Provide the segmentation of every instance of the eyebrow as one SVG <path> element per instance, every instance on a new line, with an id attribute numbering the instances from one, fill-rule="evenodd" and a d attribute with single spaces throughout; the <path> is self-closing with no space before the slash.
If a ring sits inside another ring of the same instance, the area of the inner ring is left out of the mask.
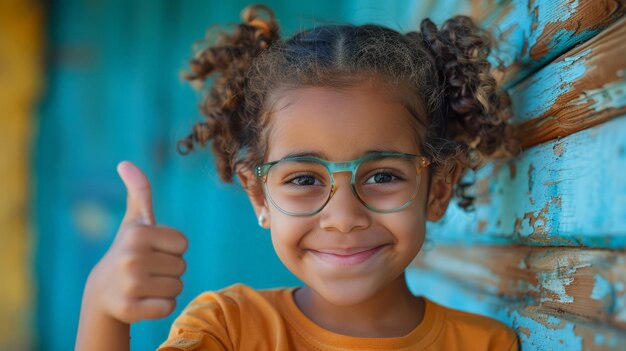
<path id="1" fill-rule="evenodd" d="M 323 159 L 328 160 L 325 154 L 319 152 L 309 151 L 295 151 L 287 154 L 280 159 L 281 160 L 292 157 L 315 157 Z M 384 150 L 380 149 L 374 149 L 372 150 L 368 150 L 356 158 L 361 157 L 365 155 L 376 153 L 390 152 L 401 153 L 407 153 L 405 152 L 393 149 L 388 149 Z"/>

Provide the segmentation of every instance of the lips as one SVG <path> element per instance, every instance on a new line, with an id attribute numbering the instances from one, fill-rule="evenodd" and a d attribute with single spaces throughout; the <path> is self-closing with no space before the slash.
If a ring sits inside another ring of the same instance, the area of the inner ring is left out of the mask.
<path id="1" fill-rule="evenodd" d="M 382 249 L 385 245 L 381 245 L 370 248 L 360 248 L 338 249 L 326 249 L 322 251 L 310 250 L 312 254 L 326 262 L 342 266 L 352 266 L 366 261 Z"/>
<path id="2" fill-rule="evenodd" d="M 355 254 L 373 249 L 379 246 L 381 245 L 376 246 L 366 247 L 358 247 L 342 249 L 340 248 L 334 249 L 330 249 L 314 250 L 323 253 L 332 254 L 336 255 L 347 256 Z"/>

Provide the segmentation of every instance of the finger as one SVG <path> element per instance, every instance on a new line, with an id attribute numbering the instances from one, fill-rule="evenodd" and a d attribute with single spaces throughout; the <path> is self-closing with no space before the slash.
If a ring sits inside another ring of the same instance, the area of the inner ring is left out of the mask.
<path id="1" fill-rule="evenodd" d="M 157 226 L 151 230 L 149 244 L 152 249 L 165 253 L 180 256 L 185 252 L 188 246 L 188 241 L 184 234 L 172 228 L 164 226 Z"/>
<path id="2" fill-rule="evenodd" d="M 183 275 L 186 269 L 186 264 L 183 258 L 179 256 L 161 252 L 151 252 L 146 258 L 148 266 L 148 273 L 152 275 L 167 276 L 177 278 Z"/>
<path id="3" fill-rule="evenodd" d="M 122 223 L 141 223 L 150 225 L 154 225 L 155 221 L 152 204 L 152 196 L 151 187 L 148 179 L 140 169 L 130 161 L 122 161 L 117 166 L 117 171 L 119 175 L 124 183 L 127 190 L 127 209 Z"/>
<path id="4" fill-rule="evenodd" d="M 140 287 L 139 287 L 135 296 L 141 298 L 175 298 L 182 290 L 183 286 L 182 281 L 178 278 L 159 276 L 152 276 L 143 282 Z"/>
<path id="5" fill-rule="evenodd" d="M 175 299 L 161 298 L 147 298 L 138 300 L 134 308 L 135 310 L 133 314 L 137 316 L 136 320 L 153 319 L 157 319 L 165 317 L 172 313 L 176 306 L 176 302 Z"/>

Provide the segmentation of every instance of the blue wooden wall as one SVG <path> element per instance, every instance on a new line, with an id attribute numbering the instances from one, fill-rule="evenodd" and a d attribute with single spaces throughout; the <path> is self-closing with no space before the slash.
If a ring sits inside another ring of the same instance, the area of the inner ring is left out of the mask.
<path id="1" fill-rule="evenodd" d="M 624 349 L 626 322 L 626 260 L 622 250 L 626 242 L 626 189 L 620 175 L 626 171 L 626 120 L 623 1 L 492 1 L 486 0 L 404 1 L 315 1 L 299 2 L 265 1 L 275 9 L 285 35 L 317 23 L 350 21 L 355 23 L 376 22 L 405 31 L 417 28 L 421 17 L 430 16 L 438 22 L 455 13 L 469 14 L 504 37 L 497 53 L 508 67 L 501 79 L 512 94 L 517 125 L 524 136 L 526 150 L 519 158 L 493 161 L 477 173 L 476 194 L 480 196 L 476 213 L 467 214 L 452 206 L 441 224 L 429 224 L 428 235 L 437 248 L 421 253 L 409 272 L 411 289 L 445 305 L 497 317 L 517 330 L 525 350 Z M 166 337 L 170 324 L 185 304 L 202 291 L 218 289 L 239 281 L 260 288 L 301 284 L 275 257 L 267 232 L 258 227 L 245 193 L 219 181 L 208 149 L 183 158 L 175 152 L 175 144 L 199 118 L 197 93 L 179 79 L 179 70 L 186 67 L 193 41 L 202 37 L 208 25 L 239 22 L 239 12 L 249 1 L 150 0 L 112 1 L 60 0 L 48 8 L 48 57 L 46 98 L 40 108 L 34 148 L 34 206 L 38 349 L 65 350 L 73 348 L 82 291 L 87 274 L 111 243 L 125 209 L 125 190 L 114 169 L 119 160 L 130 159 L 144 169 L 153 183 L 156 222 L 180 229 L 189 237 L 188 266 L 177 310 L 166 319 L 132 325 L 132 349 L 154 349 Z"/>

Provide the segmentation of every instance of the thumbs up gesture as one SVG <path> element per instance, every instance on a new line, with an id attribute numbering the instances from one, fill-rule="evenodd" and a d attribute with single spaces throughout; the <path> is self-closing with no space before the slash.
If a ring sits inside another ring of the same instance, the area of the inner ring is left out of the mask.
<path id="1" fill-rule="evenodd" d="M 182 282 L 180 278 L 186 268 L 186 264 L 182 256 L 188 245 L 186 237 L 179 231 L 168 227 L 156 225 L 152 204 L 152 195 L 150 183 L 142 171 L 131 162 L 123 161 L 118 164 L 117 170 L 127 190 L 127 205 L 126 212 L 112 245 L 90 274 L 85 289 L 85 294 L 90 294 L 89 299 L 97 310 L 121 322 L 128 324 L 142 320 L 163 318 L 171 313 L 176 305 L 175 297 L 182 291 Z"/>

